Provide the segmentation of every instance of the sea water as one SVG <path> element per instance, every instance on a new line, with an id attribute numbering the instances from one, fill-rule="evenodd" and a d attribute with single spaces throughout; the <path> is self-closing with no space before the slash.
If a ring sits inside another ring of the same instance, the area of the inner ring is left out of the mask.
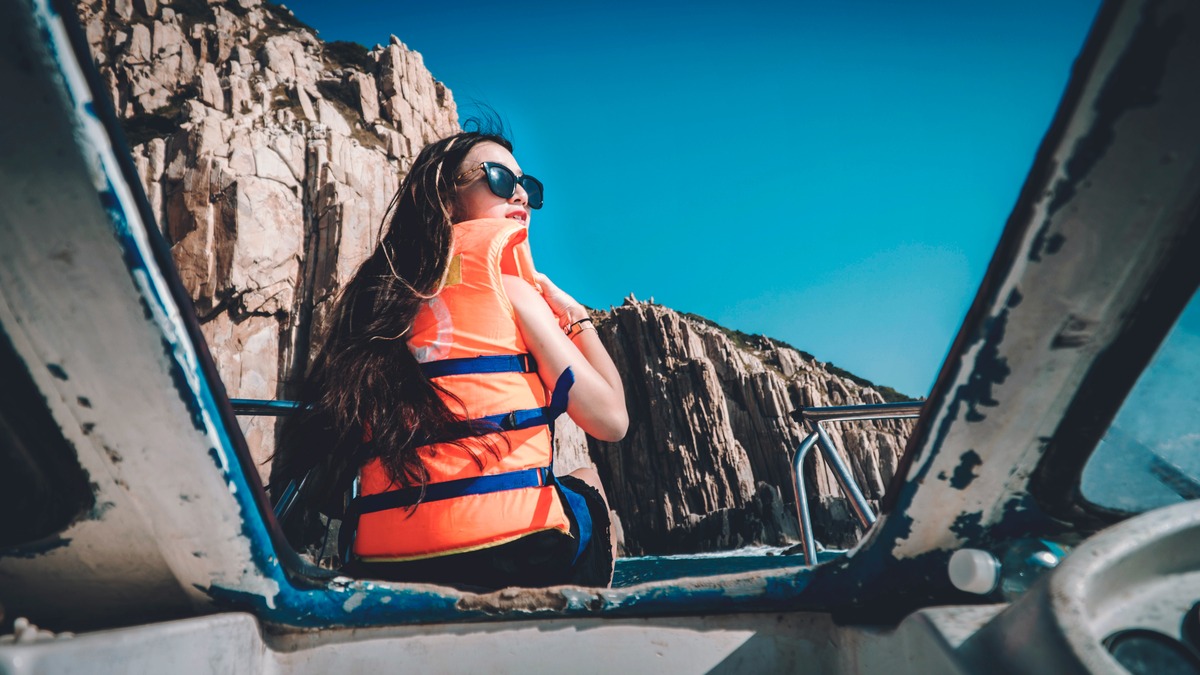
<path id="1" fill-rule="evenodd" d="M 803 554 L 799 552 L 787 553 L 796 547 L 751 546 L 735 550 L 673 555 L 618 558 L 614 574 L 613 587 L 624 587 L 646 582 L 670 580 L 688 577 L 707 576 L 804 567 Z M 845 550 L 825 550 L 818 553 L 818 563 L 844 555 Z"/>

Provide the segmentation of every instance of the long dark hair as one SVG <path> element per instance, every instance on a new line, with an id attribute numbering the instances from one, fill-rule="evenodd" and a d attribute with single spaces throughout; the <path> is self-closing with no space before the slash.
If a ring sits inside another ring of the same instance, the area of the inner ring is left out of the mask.
<path id="1" fill-rule="evenodd" d="M 448 269 L 458 170 L 471 148 L 483 142 L 497 143 L 511 152 L 512 144 L 499 133 L 463 132 L 429 144 L 418 155 L 390 205 L 388 225 L 375 250 L 341 292 L 332 309 L 328 333 L 302 385 L 300 399 L 307 409 L 287 424 L 272 469 L 272 493 L 278 495 L 277 487 L 308 474 L 307 494 L 315 504 L 335 504 L 359 466 L 377 457 L 395 484 L 424 487 L 430 476 L 416 449 L 430 440 L 463 436 L 464 421 L 451 411 L 441 396 L 447 393 L 424 376 L 407 342 L 420 305 L 438 292 Z"/>

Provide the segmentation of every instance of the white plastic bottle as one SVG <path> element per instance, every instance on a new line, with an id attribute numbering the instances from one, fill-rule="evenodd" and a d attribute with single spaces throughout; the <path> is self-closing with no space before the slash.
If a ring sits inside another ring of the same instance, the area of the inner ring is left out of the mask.
<path id="1" fill-rule="evenodd" d="M 951 582 L 961 590 L 981 595 L 988 595 L 1010 602 L 1024 593 L 1043 574 L 1058 565 L 1068 552 L 1066 548 L 1054 542 L 1042 539 L 1020 539 L 1009 543 L 1000 553 L 999 559 L 990 552 L 979 549 L 960 549 L 951 556 L 948 569 Z"/>

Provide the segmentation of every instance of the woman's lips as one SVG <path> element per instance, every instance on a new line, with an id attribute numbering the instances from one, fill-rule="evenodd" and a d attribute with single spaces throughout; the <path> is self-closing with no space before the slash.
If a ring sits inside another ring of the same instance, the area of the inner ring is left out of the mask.
<path id="1" fill-rule="evenodd" d="M 528 215 L 523 209 L 518 211 L 513 211 L 506 215 L 506 217 L 511 219 L 518 220 L 523 223 L 526 223 L 528 219 Z"/>

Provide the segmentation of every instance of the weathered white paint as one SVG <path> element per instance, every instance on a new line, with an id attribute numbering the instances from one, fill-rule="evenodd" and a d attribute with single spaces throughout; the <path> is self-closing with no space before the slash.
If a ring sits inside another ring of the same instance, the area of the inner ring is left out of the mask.
<path id="1" fill-rule="evenodd" d="M 61 616 L 66 624 L 84 625 L 119 620 L 124 607 L 142 617 L 186 614 L 209 602 L 202 589 L 216 583 L 273 597 L 279 588 L 255 570 L 248 541 L 242 534 L 242 514 L 224 474 L 214 466 L 213 452 L 226 469 L 231 466 L 214 420 L 201 408 L 202 428 L 197 428 L 176 386 L 198 388 L 195 348 L 187 338 L 176 303 L 156 290 L 165 287 L 156 265 L 130 269 L 101 195 L 110 191 L 122 206 L 129 240 L 146 260 L 154 259 L 128 184 L 112 178 L 121 176 L 106 130 L 87 109 L 92 103 L 86 84 L 70 52 L 61 20 L 42 4 L 41 24 L 31 23 L 29 15 L 6 2 L 4 23 L 35 34 L 30 42 L 50 51 L 33 52 L 35 58 L 52 58 L 62 77 L 48 80 L 43 69 L 23 70 L 6 60 L 0 78 L 4 90 L 23 92 L 19 106 L 4 104 L 4 151 L 0 164 L 0 319 L 57 421 L 95 487 L 96 509 L 60 535 L 71 544 L 29 558 L 0 558 L 0 575 L 19 582 L 4 585 L 4 601 L 10 612 L 36 606 L 47 617 Z M 66 372 L 65 380 L 51 374 L 50 363 Z M 40 43 L 42 29 L 54 39 L 50 45 Z M 64 113 L 62 101 L 71 101 L 73 114 Z M 172 372 L 188 379 L 177 383 Z"/>
<path id="2" fill-rule="evenodd" d="M 1040 196 L 1028 213 L 1015 213 L 1024 229 L 1018 249 L 989 303 L 990 320 L 1006 319 L 1003 339 L 989 346 L 981 333 L 963 354 L 957 377 L 944 390 L 949 397 L 984 372 L 977 363 L 984 349 L 993 346 L 1012 372 L 990 390 L 998 404 L 977 407 L 985 419 L 968 423 L 966 405 L 937 407 L 929 435 L 908 450 L 916 453 L 908 475 L 910 482 L 923 473 L 927 483 L 949 483 L 967 450 L 973 450 L 989 469 L 963 489 L 920 489 L 903 517 L 913 518 L 911 533 L 894 547 L 895 557 L 912 557 L 931 550 L 952 550 L 963 543 L 950 529 L 961 514 L 980 514 L 983 529 L 1003 519 L 1005 498 L 1023 493 L 1044 449 L 1043 439 L 1052 437 L 1088 370 L 1111 344 L 1159 269 L 1155 263 L 1169 255 L 1178 236 L 1192 226 L 1188 212 L 1200 179 L 1200 43 L 1200 15 L 1191 1 L 1122 4 L 1098 55 L 1077 78 L 1083 89 L 1063 132 L 1052 148 L 1052 171 L 1037 183 L 1026 184 L 1026 191 Z M 1076 193 L 1051 215 L 1049 208 L 1067 175 L 1067 161 L 1095 150 L 1083 142 L 1094 132 L 1102 92 L 1113 77 L 1114 67 L 1135 47 L 1132 41 L 1145 13 L 1152 10 L 1162 24 L 1182 26 L 1182 35 L 1165 47 L 1167 59 L 1153 104 L 1129 104 L 1111 125 L 1113 137 L 1087 173 L 1070 184 Z M 1082 322 L 1069 347 L 1055 344 L 1071 316 Z M 1042 241 L 1061 235 L 1062 249 L 1050 253 Z M 946 418 L 954 415 L 944 439 L 936 436 Z M 1021 296 L 1019 303 L 1007 304 L 1014 293 Z"/>

